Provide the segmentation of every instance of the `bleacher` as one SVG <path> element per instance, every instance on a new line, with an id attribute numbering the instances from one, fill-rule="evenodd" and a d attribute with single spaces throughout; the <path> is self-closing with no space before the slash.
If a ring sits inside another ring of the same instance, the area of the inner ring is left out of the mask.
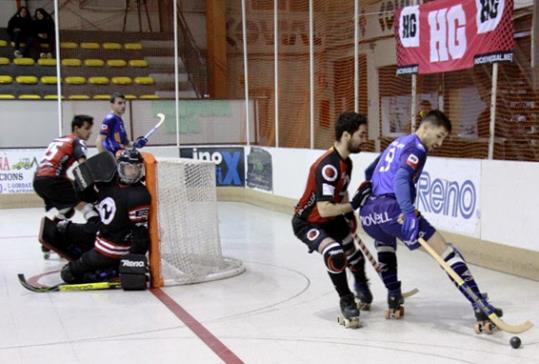
<path id="1" fill-rule="evenodd" d="M 81 100 L 90 99 L 107 99 L 110 94 L 118 91 L 128 95 L 128 99 L 150 99 L 169 98 L 174 95 L 174 52 L 171 34 L 154 33 L 95 32 L 85 31 L 61 31 L 60 39 L 62 94 L 64 98 Z M 15 58 L 5 29 L 0 27 L 0 99 L 56 99 L 57 90 L 56 83 L 57 66 L 54 58 L 43 58 L 36 61 L 31 58 Z M 180 98 L 197 97 L 180 62 Z"/>

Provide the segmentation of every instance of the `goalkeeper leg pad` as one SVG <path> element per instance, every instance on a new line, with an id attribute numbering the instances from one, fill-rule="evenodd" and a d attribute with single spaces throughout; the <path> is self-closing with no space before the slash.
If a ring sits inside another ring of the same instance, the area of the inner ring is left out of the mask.
<path id="1" fill-rule="evenodd" d="M 148 265 L 146 256 L 142 254 L 127 254 L 121 259 L 119 269 L 120 282 L 123 289 L 126 290 L 143 290 L 147 289 L 147 277 Z"/>

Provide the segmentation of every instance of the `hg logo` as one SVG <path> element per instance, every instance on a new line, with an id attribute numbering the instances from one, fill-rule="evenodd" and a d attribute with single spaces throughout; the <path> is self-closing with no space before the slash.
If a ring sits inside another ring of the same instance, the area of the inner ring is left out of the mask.
<path id="1" fill-rule="evenodd" d="M 240 164 L 242 155 L 240 151 L 198 151 L 195 147 L 193 150 L 193 159 L 213 162 L 216 166 L 216 179 L 217 185 L 233 185 L 242 186 L 242 179 L 239 174 L 240 168 Z"/>

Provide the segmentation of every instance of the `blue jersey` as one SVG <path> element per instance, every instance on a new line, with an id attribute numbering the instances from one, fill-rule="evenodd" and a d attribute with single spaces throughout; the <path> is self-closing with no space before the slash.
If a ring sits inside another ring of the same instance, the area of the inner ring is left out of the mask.
<path id="1" fill-rule="evenodd" d="M 122 118 L 118 116 L 112 112 L 111 112 L 106 115 L 101 126 L 100 134 L 106 136 L 106 138 L 103 142 L 103 147 L 108 151 L 115 153 L 115 152 L 128 144 L 127 134 L 125 128 Z"/>
<path id="2" fill-rule="evenodd" d="M 427 152 L 425 147 L 415 133 L 410 135 L 399 137 L 388 146 L 382 154 L 375 168 L 371 179 L 373 186 L 373 196 L 392 194 L 396 195 L 403 211 L 409 210 L 416 197 L 416 184 L 425 164 L 427 156 Z M 406 206 L 402 206 L 400 196 L 402 196 L 403 191 L 407 201 Z"/>

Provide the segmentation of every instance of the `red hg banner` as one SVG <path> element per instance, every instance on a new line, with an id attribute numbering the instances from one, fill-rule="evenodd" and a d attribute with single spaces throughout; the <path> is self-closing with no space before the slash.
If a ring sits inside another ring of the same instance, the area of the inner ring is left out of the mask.
<path id="1" fill-rule="evenodd" d="M 420 5 L 403 7 L 397 11 L 395 29 L 397 44 L 397 74 L 415 73 L 424 74 L 453 71 L 472 67 L 477 64 L 505 61 L 512 61 L 512 50 L 514 45 L 512 20 L 513 0 L 439 0 Z"/>

